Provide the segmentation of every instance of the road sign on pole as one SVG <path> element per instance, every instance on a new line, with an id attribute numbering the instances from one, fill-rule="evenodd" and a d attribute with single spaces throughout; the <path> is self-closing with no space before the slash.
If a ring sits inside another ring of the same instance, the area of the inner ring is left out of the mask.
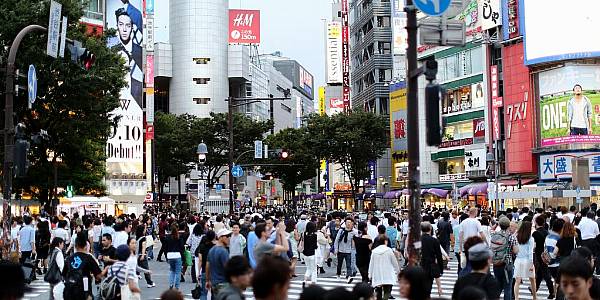
<path id="1" fill-rule="evenodd" d="M 254 153 L 255 151 L 254 157 L 255 159 L 259 159 L 263 158 L 263 142 L 259 140 L 256 140 L 254 143 L 255 148 L 254 149 Z"/>
<path id="2" fill-rule="evenodd" d="M 244 174 L 244 172 L 241 166 L 237 165 L 235 165 L 232 169 L 232 175 L 237 178 L 242 177 Z"/>
<path id="3" fill-rule="evenodd" d="M 450 6 L 451 0 L 414 0 L 415 6 L 424 13 L 430 16 L 438 16 L 444 13 L 448 8 Z"/>
<path id="4" fill-rule="evenodd" d="M 28 96 L 29 108 L 35 102 L 37 94 L 37 80 L 36 71 L 34 65 L 29 65 L 28 74 Z"/>
<path id="5" fill-rule="evenodd" d="M 60 45 L 58 53 L 59 57 L 64 57 L 65 48 L 66 44 L 66 37 L 67 27 L 68 21 L 67 23 L 68 18 L 65 16 L 63 16 L 62 19 L 62 25 L 60 39 Z"/>
<path id="6" fill-rule="evenodd" d="M 50 7 L 48 28 L 47 51 L 47 55 L 57 58 L 59 48 L 60 26 L 62 5 L 57 2 L 52 0 Z"/>
<path id="7" fill-rule="evenodd" d="M 215 184 L 215 188 L 217 193 L 221 193 L 223 189 L 224 185 L 222 184 Z"/>

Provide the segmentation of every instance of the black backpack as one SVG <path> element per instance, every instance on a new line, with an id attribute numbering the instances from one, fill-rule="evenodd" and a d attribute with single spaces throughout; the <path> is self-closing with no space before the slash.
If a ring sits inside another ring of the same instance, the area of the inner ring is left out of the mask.
<path id="1" fill-rule="evenodd" d="M 83 262 L 80 256 L 73 254 L 67 260 L 65 264 L 64 279 L 64 284 L 65 286 L 63 294 L 64 299 L 85 299 L 86 293 L 84 289 L 84 280 L 88 280 L 86 276 L 84 276 L 83 271 Z"/>

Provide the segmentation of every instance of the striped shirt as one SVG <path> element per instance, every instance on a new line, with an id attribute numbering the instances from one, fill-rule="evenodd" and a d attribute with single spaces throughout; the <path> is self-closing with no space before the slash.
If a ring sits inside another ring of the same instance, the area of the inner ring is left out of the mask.
<path id="1" fill-rule="evenodd" d="M 120 286 L 124 286 L 128 280 L 135 280 L 136 278 L 136 274 L 135 269 L 132 268 L 127 265 L 126 262 L 122 261 L 118 261 L 109 267 L 108 276 L 116 276 L 118 280 Z"/>
<path id="2" fill-rule="evenodd" d="M 560 237 L 558 234 L 552 231 L 549 231 L 549 233 L 545 240 L 545 246 L 546 250 L 550 255 L 552 259 L 548 267 L 558 267 L 559 265 L 559 259 L 555 256 L 558 256 L 553 252 L 555 252 L 557 243 Z"/>

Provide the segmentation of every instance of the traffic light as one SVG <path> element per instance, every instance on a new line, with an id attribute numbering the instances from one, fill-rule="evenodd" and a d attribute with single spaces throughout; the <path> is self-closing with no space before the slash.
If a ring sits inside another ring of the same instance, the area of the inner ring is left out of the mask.
<path id="1" fill-rule="evenodd" d="M 272 151 L 269 155 L 269 157 L 276 159 L 285 160 L 289 158 L 290 157 L 290 153 L 287 149 L 283 149 L 279 148 L 281 149 L 276 149 Z"/>
<path id="2" fill-rule="evenodd" d="M 84 69 L 89 70 L 93 65 L 95 61 L 95 55 L 88 50 L 82 46 L 82 43 L 78 41 L 74 41 L 73 44 L 68 44 L 68 48 L 71 54 L 71 60 L 75 63 L 81 65 Z"/>
<path id="3" fill-rule="evenodd" d="M 428 83 L 425 90 L 425 102 L 426 131 L 426 141 L 429 146 L 437 146 L 441 144 L 442 134 L 441 129 L 440 106 L 440 102 L 443 96 L 443 88 L 438 84 L 432 83 Z"/>
<path id="4" fill-rule="evenodd" d="M 67 185 L 66 190 L 66 197 L 68 198 L 72 198 L 73 196 L 73 186 L 71 185 Z"/>
<path id="5" fill-rule="evenodd" d="M 285 149 L 281 149 L 280 153 L 279 154 L 280 159 L 287 159 L 289 156 L 289 151 Z"/>
<path id="6" fill-rule="evenodd" d="M 29 164 L 28 159 L 28 154 L 30 147 L 30 143 L 25 138 L 25 124 L 19 123 L 16 127 L 15 131 L 16 135 L 15 147 L 14 151 L 15 171 L 15 176 L 21 178 L 26 176 Z"/>

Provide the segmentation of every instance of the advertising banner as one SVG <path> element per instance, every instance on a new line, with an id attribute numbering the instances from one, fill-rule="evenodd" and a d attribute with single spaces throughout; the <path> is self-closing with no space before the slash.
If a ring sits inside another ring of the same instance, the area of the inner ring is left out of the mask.
<path id="1" fill-rule="evenodd" d="M 229 9 L 229 38 L 228 40 L 230 44 L 260 44 L 260 10 L 251 10 Z"/>
<path id="2" fill-rule="evenodd" d="M 59 48 L 60 28 L 61 16 L 62 4 L 55 1 L 51 1 L 50 6 L 49 19 L 48 26 L 47 49 L 46 54 L 55 58 L 57 57 Z"/>
<path id="3" fill-rule="evenodd" d="M 349 14 L 348 0 L 341 0 L 342 7 L 341 11 L 342 23 L 342 61 L 343 83 L 343 95 L 344 111 L 350 111 L 351 107 L 350 100 L 350 64 L 349 33 L 349 19 L 348 12 Z"/>
<path id="4" fill-rule="evenodd" d="M 302 88 L 309 96 L 310 94 L 312 99 L 313 91 L 313 77 L 310 73 L 300 66 L 298 64 L 299 74 L 299 83 L 301 88 Z"/>
<path id="5" fill-rule="evenodd" d="M 146 88 L 146 123 L 151 124 L 153 123 L 154 119 L 154 88 L 152 87 L 148 87 L 150 88 Z"/>
<path id="6" fill-rule="evenodd" d="M 146 87 L 154 87 L 154 55 L 149 53 L 146 57 L 146 70 L 145 79 Z"/>
<path id="7" fill-rule="evenodd" d="M 407 129 L 406 125 L 407 115 L 407 91 L 405 82 L 398 82 L 389 85 L 390 92 L 389 96 L 390 102 L 390 131 L 391 158 L 392 156 L 391 163 L 392 175 L 391 186 L 396 188 L 402 186 L 399 184 L 404 181 L 407 170 Z"/>
<path id="8" fill-rule="evenodd" d="M 479 142 L 484 140 L 485 138 L 486 126 L 485 119 L 481 118 L 483 119 L 474 119 L 473 122 L 473 137 L 475 141 L 473 142 Z"/>
<path id="9" fill-rule="evenodd" d="M 539 168 L 540 180 L 548 180 L 567 179 L 572 178 L 572 166 L 571 159 L 582 158 L 588 159 L 589 167 L 589 174 L 590 178 L 600 178 L 600 152 L 578 152 L 576 153 L 565 153 L 544 155 L 540 155 Z"/>
<path id="10" fill-rule="evenodd" d="M 154 0 L 146 0 L 145 2 L 146 8 L 145 6 L 146 11 L 146 15 L 147 14 L 149 15 L 154 14 Z"/>
<path id="11" fill-rule="evenodd" d="M 512 39 L 517 37 L 521 35 L 520 28 L 521 27 L 519 15 L 520 15 L 518 0 L 506 0 L 502 2 L 503 6 L 503 11 L 502 15 L 503 19 L 503 30 L 504 40 Z"/>
<path id="12" fill-rule="evenodd" d="M 600 18 L 596 17 L 600 9 L 600 1 L 578 0 L 570 0 L 566 6 L 564 1 L 556 0 L 547 0 L 543 1 L 520 1 L 518 5 L 522 5 L 524 27 L 522 31 L 524 36 L 525 52 L 525 64 L 529 65 L 555 61 L 596 57 L 600 57 L 600 39 L 590 36 L 590 30 L 600 28 Z M 548 22 L 548 20 L 564 20 L 568 23 L 560 22 Z M 552 42 L 547 41 L 551 32 Z"/>
<path id="13" fill-rule="evenodd" d="M 154 20 L 152 16 L 150 16 L 146 18 L 145 33 L 144 37 L 145 35 L 146 50 L 150 52 L 154 51 Z"/>
<path id="14" fill-rule="evenodd" d="M 540 100 L 541 130 L 541 138 L 542 146 L 551 146 L 564 144 L 581 143 L 595 144 L 600 142 L 600 91 L 582 91 L 580 95 L 572 93 L 568 93 L 564 95 L 544 97 Z"/>
<path id="15" fill-rule="evenodd" d="M 108 40 L 108 46 L 116 50 L 124 59 L 129 70 L 126 75 L 127 85 L 120 92 L 121 106 L 111 113 L 115 118 L 119 117 L 119 121 L 108 140 L 107 145 L 107 174 L 143 174 L 143 117 L 143 93 L 144 73 L 142 68 L 143 64 L 143 35 L 142 0 L 131 0 L 124 3 L 120 0 L 107 0 L 106 5 L 106 28 L 117 30 L 117 36 Z"/>
<path id="16" fill-rule="evenodd" d="M 465 23 L 465 34 L 468 41 L 472 40 L 476 34 L 482 32 L 481 19 L 479 18 L 478 7 L 478 0 L 471 0 L 468 5 L 466 5 L 465 9 L 454 18 L 457 20 L 463 20 Z"/>
<path id="17" fill-rule="evenodd" d="M 368 164 L 369 173 L 369 177 L 368 184 L 372 186 L 376 186 L 377 184 L 377 162 L 375 161 L 369 161 Z"/>
<path id="18" fill-rule="evenodd" d="M 472 108 L 477 108 L 484 107 L 486 102 L 485 99 L 485 95 L 484 91 L 483 84 L 482 82 L 478 82 L 478 83 L 471 85 L 471 98 Z"/>
<path id="19" fill-rule="evenodd" d="M 337 114 L 338 113 L 342 113 L 344 110 L 344 106 L 343 99 L 339 98 L 330 98 L 329 101 L 329 105 L 330 111 L 329 115 Z"/>
<path id="20" fill-rule="evenodd" d="M 481 20 L 482 30 L 487 30 L 502 25 L 502 20 L 500 8 L 500 0 L 480 0 L 478 9 L 479 13 L 479 19 Z"/>
<path id="21" fill-rule="evenodd" d="M 405 55 L 407 46 L 407 39 L 408 37 L 406 29 L 407 16 L 404 10 L 404 0 L 393 0 L 392 5 L 392 24 L 393 46 L 393 55 Z"/>
<path id="22" fill-rule="evenodd" d="M 486 159 L 487 149 L 475 149 L 473 150 L 465 150 L 464 163 L 465 168 L 465 172 L 477 171 L 486 170 L 487 165 L 486 164 Z"/>
<path id="23" fill-rule="evenodd" d="M 327 23 L 327 37 L 326 52 L 327 74 L 327 83 L 342 83 L 343 79 L 342 66 L 342 42 L 341 23 L 336 21 L 332 21 Z"/>
<path id="24" fill-rule="evenodd" d="M 324 115 L 326 114 L 325 94 L 325 87 L 322 86 L 320 87 L 319 88 L 318 98 L 319 102 L 319 115 L 323 116 Z"/>
<path id="25" fill-rule="evenodd" d="M 502 107 L 502 97 L 498 97 L 498 69 L 497 65 L 491 65 L 490 68 L 490 84 L 491 88 L 492 108 L 492 120 L 493 140 L 498 140 L 500 137 L 500 117 L 499 108 Z"/>

